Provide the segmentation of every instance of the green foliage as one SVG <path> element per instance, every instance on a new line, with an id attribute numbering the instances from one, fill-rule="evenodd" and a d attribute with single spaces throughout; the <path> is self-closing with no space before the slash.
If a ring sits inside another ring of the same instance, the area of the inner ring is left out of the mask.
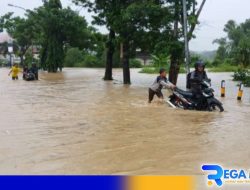
<path id="1" fill-rule="evenodd" d="M 247 87 L 250 87 L 250 77 L 247 77 L 244 81 L 244 85 Z"/>
<path id="2" fill-rule="evenodd" d="M 76 12 L 69 8 L 63 9 L 59 0 L 55 1 L 50 0 L 50 1 L 44 3 L 44 6 L 40 7 L 36 13 L 36 17 L 40 19 L 39 23 L 42 27 L 43 32 L 41 37 L 42 41 L 41 63 L 44 69 L 48 70 L 50 72 L 57 72 L 58 68 L 60 69 L 63 67 L 64 55 L 64 47 L 67 46 L 77 47 L 85 52 L 92 52 L 97 54 L 95 55 L 99 57 L 102 47 L 101 43 L 103 43 L 101 35 L 97 35 L 95 30 L 91 27 L 88 27 L 85 18 L 81 16 Z M 82 64 L 76 63 L 80 66 Z"/>
<path id="3" fill-rule="evenodd" d="M 78 49 L 80 48 L 71 48 L 67 51 L 64 61 L 64 66 L 67 67 L 72 67 L 79 66 L 80 63 L 83 62 L 84 59 L 83 52 Z"/>
<path id="4" fill-rule="evenodd" d="M 78 5 L 83 5 L 84 7 L 88 7 L 88 10 L 95 13 L 94 19 L 94 23 L 100 25 L 105 25 L 110 31 L 114 31 L 118 37 L 116 41 L 109 41 L 107 47 L 109 50 L 119 46 L 118 44 L 123 43 L 123 61 L 124 69 L 127 73 L 129 60 L 135 56 L 135 51 L 138 47 L 144 52 L 151 54 L 159 55 L 164 54 L 178 61 L 172 64 L 180 64 L 183 59 L 183 37 L 182 22 L 183 24 L 182 15 L 182 0 L 169 0 L 171 1 L 162 0 L 156 1 L 152 0 L 148 1 L 140 0 L 126 0 L 122 1 L 108 0 L 105 1 L 101 0 L 73 0 Z M 188 19 L 190 27 L 189 35 L 190 39 L 193 35 L 193 30 L 198 23 L 197 4 L 197 0 L 187 0 L 188 15 Z"/>
<path id="5" fill-rule="evenodd" d="M 130 67 L 133 68 L 142 68 L 142 64 L 139 60 L 135 59 L 131 59 L 130 62 Z"/>
<path id="6" fill-rule="evenodd" d="M 67 52 L 65 57 L 64 62 L 65 67 L 79 67 L 96 68 L 101 68 L 105 66 L 104 64 L 105 62 L 101 59 L 98 58 L 98 56 L 90 54 L 90 53 L 82 51 L 78 48 L 69 48 Z"/>
<path id="7" fill-rule="evenodd" d="M 163 66 L 169 66 L 164 57 L 175 60 L 171 63 L 179 65 L 183 59 L 183 31 L 182 26 L 183 22 L 182 13 L 182 0 L 151 0 L 147 1 L 143 0 L 126 0 L 122 1 L 110 0 L 73 0 L 74 2 L 82 5 L 95 14 L 93 24 L 105 25 L 109 31 L 113 31 L 114 34 L 112 38 L 97 33 L 95 29 L 88 26 L 85 18 L 69 8 L 62 8 L 60 0 L 44 0 L 42 6 L 32 11 L 26 11 L 26 18 L 13 17 L 12 13 L 7 14 L 0 19 L 0 29 L 4 25 L 16 40 L 20 48 L 18 54 L 23 57 L 32 44 L 41 46 L 40 59 L 42 67 L 50 72 L 56 72 L 64 66 L 75 66 L 73 65 L 94 67 L 95 66 L 103 66 L 106 60 L 111 60 L 110 57 L 103 54 L 110 52 L 115 54 L 113 58 L 115 67 L 126 66 L 125 70 L 128 74 L 129 68 L 129 62 L 132 67 L 139 67 L 138 62 L 134 61 L 136 50 L 138 48 L 147 53 L 157 55 L 160 60 L 156 63 L 156 67 Z M 197 0 L 187 0 L 189 30 L 189 37 L 192 38 L 192 30 L 198 23 L 198 15 L 196 15 L 197 5 Z M 72 56 L 73 52 L 67 52 L 67 47 L 77 47 L 83 54 L 83 60 L 76 56 L 76 61 Z M 123 45 L 123 64 L 120 63 L 119 49 L 121 42 Z"/>
<path id="8" fill-rule="evenodd" d="M 228 51 L 229 46 L 228 45 L 227 38 L 223 38 L 219 39 L 214 40 L 213 44 L 214 43 L 215 43 L 219 45 L 219 47 L 216 53 L 216 55 L 215 60 L 220 61 L 220 62 L 227 58 L 229 56 Z"/>
<path id="9" fill-rule="evenodd" d="M 248 78 L 250 77 L 250 73 L 249 70 L 243 69 L 238 69 L 238 71 L 234 73 L 234 76 L 233 77 L 235 81 L 244 81 Z"/>
<path id="10" fill-rule="evenodd" d="M 154 55 L 150 56 L 152 57 L 152 65 L 157 68 L 165 68 L 169 69 L 170 63 L 170 57 L 167 57 L 166 55 L 160 54 L 162 55 Z"/>
<path id="11" fill-rule="evenodd" d="M 25 55 L 24 65 L 28 65 L 26 66 L 31 67 L 32 63 L 32 53 L 31 52 L 27 52 Z"/>
<path id="12" fill-rule="evenodd" d="M 159 69 L 161 68 L 149 67 L 143 67 L 141 71 L 140 72 L 140 73 L 151 74 L 158 74 L 159 73 Z"/>
<path id="13" fill-rule="evenodd" d="M 231 20 L 226 24 L 224 30 L 227 34 L 227 36 L 228 37 L 215 40 L 215 43 L 219 43 L 219 47 L 217 51 L 216 62 L 217 63 L 221 62 L 224 63 L 239 65 L 245 68 L 249 66 L 250 64 L 250 19 L 245 21 L 245 22 L 238 25 L 235 21 Z"/>
<path id="14" fill-rule="evenodd" d="M 219 64 L 216 66 L 213 65 L 209 67 L 209 71 L 212 72 L 233 72 L 237 71 L 238 67 L 239 66 L 227 64 L 223 63 L 224 64 Z"/>
<path id="15" fill-rule="evenodd" d="M 84 68 L 85 67 L 94 68 L 99 68 L 104 67 L 104 66 L 103 62 L 99 62 L 101 61 L 96 58 L 98 57 L 88 54 L 84 56 L 84 60 L 82 64 Z"/>
<path id="16" fill-rule="evenodd" d="M 34 41 L 34 33 L 32 25 L 33 24 L 32 19 L 28 18 L 13 17 L 13 13 L 8 13 L 0 17 L 0 23 L 1 27 L 5 28 L 10 35 L 14 38 L 14 53 L 19 56 L 20 56 L 21 60 L 21 64 L 23 64 L 23 58 L 29 48 L 32 44 L 32 41 Z"/>
<path id="17" fill-rule="evenodd" d="M 250 71 L 247 69 L 241 69 L 243 68 L 240 69 L 236 72 L 234 73 L 234 77 L 233 75 L 235 81 L 241 81 L 245 86 L 250 87 Z"/>
<path id="18" fill-rule="evenodd" d="M 33 56 L 31 51 L 27 51 L 25 55 L 25 59 L 23 65 L 25 65 L 29 67 L 30 68 L 31 67 L 33 63 L 37 65 L 38 67 L 39 63 L 39 60 L 35 59 Z"/>
<path id="19" fill-rule="evenodd" d="M 69 8 L 62 8 L 60 0 L 47 0 L 43 2 L 43 6 L 39 7 L 32 11 L 30 9 L 26 13 L 26 18 L 13 17 L 13 13 L 9 13 L 1 17 L 0 18 L 0 27 L 6 28 L 15 40 L 19 47 L 16 53 L 22 59 L 32 44 L 39 46 L 41 46 L 40 59 L 41 64 L 44 70 L 48 70 L 50 72 L 57 72 L 58 69 L 62 69 L 65 55 L 65 47 L 71 46 L 72 47 L 77 47 L 81 50 L 92 52 L 99 56 L 103 45 L 102 35 L 97 34 L 94 28 L 88 26 L 85 18 Z"/>
<path id="20" fill-rule="evenodd" d="M 162 68 L 165 68 L 168 72 L 169 67 L 161 67 L 159 68 L 150 66 L 146 66 L 144 67 L 143 67 L 141 71 L 140 72 L 140 73 L 149 74 L 159 74 L 159 70 Z M 182 73 L 186 73 L 185 69 L 182 65 L 182 67 L 180 67 L 180 71 L 178 72 Z"/>
<path id="21" fill-rule="evenodd" d="M 0 59 L 0 67 L 2 67 L 6 65 L 7 65 L 8 61 L 7 63 L 7 60 L 3 59 Z"/>

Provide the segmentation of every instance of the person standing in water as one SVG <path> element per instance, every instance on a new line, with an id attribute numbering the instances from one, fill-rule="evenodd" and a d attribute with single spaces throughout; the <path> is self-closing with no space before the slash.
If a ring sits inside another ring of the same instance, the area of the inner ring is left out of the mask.
<path id="1" fill-rule="evenodd" d="M 35 80 L 38 80 L 38 69 L 37 65 L 33 63 L 31 68 L 30 71 L 30 72 L 34 74 L 35 78 Z"/>
<path id="2" fill-rule="evenodd" d="M 18 80 L 19 78 L 18 79 L 18 75 L 20 71 L 20 70 L 17 64 L 14 64 L 8 75 L 10 76 L 11 73 L 12 75 L 12 80 Z"/>
<path id="3" fill-rule="evenodd" d="M 27 75 L 29 71 L 28 66 L 26 64 L 23 68 L 23 80 L 25 80 Z"/>
<path id="4" fill-rule="evenodd" d="M 164 99 L 164 97 L 162 91 L 163 88 L 172 89 L 172 90 L 176 88 L 176 86 L 172 84 L 172 83 L 168 81 L 166 76 L 167 76 L 166 70 L 164 69 L 160 69 L 159 73 L 161 74 L 156 78 L 156 79 L 152 85 L 150 86 L 149 91 L 149 101 L 147 102 L 151 103 L 154 98 L 155 95 L 162 100 Z"/>

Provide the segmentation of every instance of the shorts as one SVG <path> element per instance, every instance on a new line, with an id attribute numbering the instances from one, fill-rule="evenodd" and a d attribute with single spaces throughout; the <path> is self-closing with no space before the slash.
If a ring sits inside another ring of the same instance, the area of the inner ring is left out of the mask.
<path id="1" fill-rule="evenodd" d="M 158 98 L 162 98 L 162 100 L 164 96 L 163 95 L 161 91 L 153 91 L 153 90 L 149 88 L 149 102 L 152 102 L 153 99 L 156 94 Z"/>
<path id="2" fill-rule="evenodd" d="M 18 76 L 12 76 L 12 80 L 18 80 Z"/>

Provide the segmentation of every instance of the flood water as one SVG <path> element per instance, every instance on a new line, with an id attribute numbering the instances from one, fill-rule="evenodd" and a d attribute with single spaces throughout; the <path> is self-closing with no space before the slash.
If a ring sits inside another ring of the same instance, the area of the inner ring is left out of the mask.
<path id="1" fill-rule="evenodd" d="M 233 167 L 250 168 L 250 151 L 249 147 L 250 141 L 250 113 L 250 89 L 245 89 L 243 101 L 237 102 L 237 82 L 231 82 L 231 74 L 226 73 L 214 74 L 209 73 L 218 97 L 222 78 L 227 82 L 227 97 L 223 99 L 219 98 L 223 103 L 226 111 L 222 113 L 213 113 L 177 110 L 155 100 L 150 106 L 147 102 L 148 86 L 154 81 L 155 75 L 138 74 L 138 70 L 131 70 L 132 86 L 126 86 L 122 85 L 122 70 L 114 70 L 115 81 L 105 82 L 101 79 L 104 73 L 103 69 L 65 69 L 63 73 L 53 74 L 41 73 L 40 80 L 36 82 L 14 81 L 9 80 L 7 69 L 0 69 L 0 174 L 103 174 L 156 175 L 202 175 L 201 165 L 205 163 L 217 163 L 227 167 Z M 185 76 L 181 75 L 179 79 L 179 86 L 184 87 Z M 163 93 L 167 96 L 170 92 L 166 91 Z"/>

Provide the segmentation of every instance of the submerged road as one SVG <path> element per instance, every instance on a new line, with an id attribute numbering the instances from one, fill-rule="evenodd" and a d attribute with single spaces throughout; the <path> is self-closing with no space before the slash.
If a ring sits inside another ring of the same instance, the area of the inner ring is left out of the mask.
<path id="1" fill-rule="evenodd" d="M 102 69 L 65 69 L 63 73 L 53 74 L 41 73 L 41 80 L 36 82 L 12 81 L 7 77 L 8 69 L 0 69 L 0 174 L 118 174 L 141 175 L 147 174 L 156 175 L 202 175 L 200 168 L 203 163 L 217 163 L 230 167 L 248 168 L 250 164 L 250 151 L 249 147 L 250 141 L 250 114 L 250 89 L 246 89 L 242 103 L 236 101 L 238 87 L 236 82 L 231 81 L 231 74 L 224 73 L 216 74 L 210 73 L 217 96 L 219 95 L 220 81 L 225 78 L 227 85 L 227 97 L 222 100 L 226 111 L 222 113 L 213 113 L 177 110 L 171 108 L 167 105 L 156 101 L 151 105 L 147 104 L 148 86 L 153 82 L 155 75 L 138 74 L 138 70 L 132 70 L 132 86 L 124 86 L 121 81 L 122 77 L 122 70 L 114 70 L 114 82 L 105 82 L 101 80 L 104 72 Z M 183 88 L 185 76 L 181 74 L 179 83 Z"/>

